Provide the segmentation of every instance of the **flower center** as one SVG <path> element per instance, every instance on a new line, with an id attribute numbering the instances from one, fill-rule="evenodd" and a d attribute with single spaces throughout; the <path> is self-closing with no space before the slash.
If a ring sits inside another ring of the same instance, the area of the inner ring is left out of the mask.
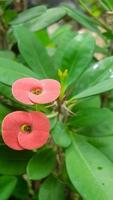
<path id="1" fill-rule="evenodd" d="M 31 91 L 33 94 L 38 95 L 42 93 L 42 89 L 40 88 L 33 88 Z"/>
<path id="2" fill-rule="evenodd" d="M 25 124 L 20 127 L 22 133 L 31 133 L 32 131 L 32 127 L 29 125 Z"/>

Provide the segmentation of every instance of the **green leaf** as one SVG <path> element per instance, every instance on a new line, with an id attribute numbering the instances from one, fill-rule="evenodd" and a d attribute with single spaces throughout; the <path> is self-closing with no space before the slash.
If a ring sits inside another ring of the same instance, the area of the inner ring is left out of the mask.
<path id="1" fill-rule="evenodd" d="M 95 86 L 92 86 L 82 92 L 78 93 L 75 97 L 77 99 L 78 99 L 91 96 L 94 95 L 95 95 L 106 92 L 107 91 L 109 91 L 113 89 L 113 80 L 111 79 L 107 80 L 106 80 L 94 85 Z"/>
<path id="2" fill-rule="evenodd" d="M 77 100 L 76 104 L 74 108 L 74 111 L 78 111 L 82 109 L 91 107 L 96 108 L 100 108 L 101 106 L 101 101 L 99 96 L 90 96 L 92 97 L 88 97 L 83 99 Z"/>
<path id="3" fill-rule="evenodd" d="M 65 43 L 67 41 L 68 43 L 68 39 L 72 38 L 71 39 L 73 38 L 71 37 L 74 37 L 77 33 L 73 31 L 71 26 L 66 24 L 66 25 L 59 26 L 51 33 L 50 37 L 54 44 L 58 47 L 62 44 L 59 43 L 63 43 L 63 36 L 65 40 Z M 65 39 L 65 35 L 66 33 L 66 37 Z"/>
<path id="4" fill-rule="evenodd" d="M 103 4 L 105 9 L 106 6 L 107 10 L 108 11 L 113 9 L 113 2 L 110 0 L 101 0 L 100 3 L 102 2 L 102 6 Z"/>
<path id="5" fill-rule="evenodd" d="M 39 193 L 39 200 L 60 200 L 58 199 L 62 200 L 65 200 L 65 196 L 64 185 L 57 179 L 53 177 L 50 177 L 44 181 L 40 188 Z"/>
<path id="6" fill-rule="evenodd" d="M 88 67 L 92 60 L 94 54 L 95 46 L 95 39 L 90 35 L 92 34 L 86 33 L 82 33 L 84 34 L 79 34 L 71 40 L 65 48 L 64 55 L 62 61 L 62 66 L 61 68 L 63 72 L 66 69 L 68 69 L 68 85 L 77 80 L 81 75 L 87 67 Z"/>
<path id="7" fill-rule="evenodd" d="M 15 199 L 23 200 L 27 200 L 29 195 L 29 190 L 27 182 L 22 178 L 20 177 L 18 177 L 18 181 L 15 189 L 14 190 L 12 195 L 15 197 L 17 198 Z"/>
<path id="8" fill-rule="evenodd" d="M 20 78 L 29 77 L 35 77 L 35 78 L 37 77 L 35 73 L 34 73 L 29 69 L 21 64 L 11 60 L 10 59 L 0 58 L 0 82 L 4 83 L 8 85 L 12 85 L 12 83 L 16 80 Z"/>
<path id="9" fill-rule="evenodd" d="M 36 37 L 37 35 L 38 40 L 40 40 L 45 47 L 49 47 L 47 46 L 51 45 L 52 42 L 51 42 L 48 31 L 46 30 L 48 29 L 45 29 L 35 32 Z"/>
<path id="10" fill-rule="evenodd" d="M 5 84 L 1 82 L 0 83 L 0 94 L 5 97 L 7 97 L 7 99 L 12 99 L 13 95 L 12 97 L 11 86 Z"/>
<path id="11" fill-rule="evenodd" d="M 5 103 L 8 104 L 8 108 L 12 110 L 13 109 L 14 111 L 14 108 L 19 109 L 20 109 L 21 106 L 21 110 L 22 109 L 26 110 L 33 109 L 33 106 L 30 106 L 22 104 L 16 101 L 16 98 L 15 100 L 12 94 L 11 87 L 11 86 L 4 84 L 0 82 L 0 94 L 4 97 L 6 98 L 4 99 L 7 99 Z M 2 113 L 1 114 L 2 116 Z"/>
<path id="12" fill-rule="evenodd" d="M 5 146 L 0 146 L 0 174 L 7 175 L 17 175 L 24 174 L 26 169 L 26 166 L 29 160 L 33 154 L 32 152 L 28 151 L 18 151 L 12 150 L 8 148 Z"/>
<path id="13" fill-rule="evenodd" d="M 104 109 L 94 108 L 85 108 L 87 109 L 82 109 L 82 110 L 77 112 L 75 117 L 73 117 L 70 119 L 70 123 L 73 128 L 80 134 L 90 136 L 90 137 L 95 136 L 103 136 L 108 135 L 106 136 L 113 135 L 113 113 L 109 110 L 105 108 Z"/>
<path id="14" fill-rule="evenodd" d="M 112 79 L 113 77 L 113 56 L 106 58 L 92 65 L 83 73 L 76 84 L 76 90 L 73 91 L 73 94 L 77 93 L 77 98 L 81 98 L 97 94 L 102 93 L 109 90 L 113 89 Z"/>
<path id="15" fill-rule="evenodd" d="M 52 134 L 55 144 L 59 145 L 60 146 L 65 148 L 66 147 L 70 145 L 71 143 L 71 141 L 68 129 L 66 128 L 64 124 L 58 121 L 52 132 Z"/>
<path id="16" fill-rule="evenodd" d="M 105 58 L 104 59 L 98 62 L 93 64 L 88 68 L 87 69 L 82 75 L 78 81 L 76 87 L 77 87 L 76 90 L 80 92 L 81 91 L 85 90 L 85 89 L 90 87 L 91 86 L 95 86 L 97 84 L 102 82 L 103 81 L 108 80 L 113 78 L 113 56 Z"/>
<path id="17" fill-rule="evenodd" d="M 0 136 L 0 146 L 3 145 L 4 145 L 4 144 L 1 134 Z"/>
<path id="18" fill-rule="evenodd" d="M 76 21 L 81 24 L 85 27 L 94 32 L 96 32 L 100 33 L 99 29 L 98 28 L 97 22 L 90 17 L 88 17 L 88 16 L 84 14 L 80 11 L 75 8 L 71 8 L 70 6 L 64 6 L 64 7 L 66 11 L 68 16 L 69 16 Z"/>
<path id="19" fill-rule="evenodd" d="M 16 177 L 10 176 L 0 176 L 0 199 L 3 200 L 8 200 L 12 193 L 16 185 L 17 181 Z"/>
<path id="20" fill-rule="evenodd" d="M 2 51 L 0 51 L 0 58 L 14 59 L 15 57 L 14 53 L 10 51 L 6 50 Z"/>
<path id="21" fill-rule="evenodd" d="M 94 137 L 86 137 L 85 135 L 85 138 L 88 142 L 92 144 L 101 151 L 112 161 L 113 161 L 113 136 L 108 136 Z"/>
<path id="22" fill-rule="evenodd" d="M 28 24 L 32 31 L 35 31 L 43 29 L 56 22 L 62 18 L 66 15 L 66 12 L 64 8 L 62 7 L 58 7 L 54 8 L 51 8 L 49 9 L 44 13 L 32 22 L 29 24 Z"/>
<path id="23" fill-rule="evenodd" d="M 38 180 L 39 180 L 46 177 L 47 176 L 52 172 L 55 166 L 56 161 L 56 157 L 54 152 L 50 149 L 46 149 L 42 151 L 36 153 L 29 162 L 27 168 L 27 172 L 29 179 Z"/>
<path id="24" fill-rule="evenodd" d="M 38 77 L 41 78 L 47 78 L 47 76 L 51 76 L 52 75 L 54 71 L 53 67 L 50 63 L 50 59 L 48 55 L 46 50 L 41 42 L 35 34 L 31 32 L 27 29 L 23 27 L 18 27 L 14 29 L 14 32 L 18 43 L 19 49 L 26 62 L 33 71 L 36 72 Z"/>
<path id="25" fill-rule="evenodd" d="M 67 26 L 62 26 L 60 27 L 55 31 L 54 32 L 51 37 L 52 37 L 52 41 L 54 42 L 56 47 L 57 47 L 55 51 L 55 53 L 53 57 L 54 62 L 54 66 L 56 70 L 62 66 L 62 60 L 64 56 L 65 52 L 65 49 L 66 47 L 75 35 L 75 33 L 71 31 L 73 30 L 69 29 L 71 28 Z M 55 72 L 57 73 L 59 72 Z"/>
<path id="26" fill-rule="evenodd" d="M 57 117 L 53 117 L 48 120 L 50 120 L 50 124 L 51 130 L 54 129 L 55 126 L 57 121 Z"/>
<path id="27" fill-rule="evenodd" d="M 0 126 L 3 119 L 7 114 L 11 112 L 11 109 L 4 105 L 5 104 L 0 103 Z"/>
<path id="28" fill-rule="evenodd" d="M 31 21 L 31 20 L 35 19 L 41 15 L 45 12 L 46 12 L 46 6 L 44 5 L 40 5 L 42 6 L 36 6 L 32 8 L 26 10 L 19 14 L 17 18 L 11 22 L 12 25 L 16 25 L 26 23 L 27 21 Z"/>
<path id="29" fill-rule="evenodd" d="M 109 160 L 107 158 L 104 154 L 99 151 L 94 147 L 83 140 L 81 138 L 75 137 L 75 140 L 73 137 L 73 144 L 67 149 L 66 154 L 66 165 L 68 174 L 71 181 L 74 186 L 79 192 L 85 200 L 96 200 L 94 199 L 103 200 L 112 200 L 113 182 L 113 163 Z"/>
<path id="30" fill-rule="evenodd" d="M 7 1 L 1 1 L 1 3 L 5 3 L 4 7 L 6 10 L 7 6 L 9 6 L 12 2 L 14 0 L 11 0 Z"/>
<path id="31" fill-rule="evenodd" d="M 17 15 L 17 13 L 15 9 L 13 9 L 7 8 L 6 12 L 4 12 L 3 19 L 6 26 L 8 26 L 13 19 L 14 21 L 14 19 Z M 11 40 L 7 40 L 10 41 L 11 42 Z M 9 5 L 9 7 L 10 7 L 10 6 Z M 8 39 L 9 39 L 9 38 L 8 37 Z M 10 44 L 11 44 L 12 43 L 10 43 Z"/>

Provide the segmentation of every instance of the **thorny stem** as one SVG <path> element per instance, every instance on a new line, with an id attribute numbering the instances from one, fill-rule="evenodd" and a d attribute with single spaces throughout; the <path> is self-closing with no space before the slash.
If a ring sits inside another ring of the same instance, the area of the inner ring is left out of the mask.
<path id="1" fill-rule="evenodd" d="M 7 30 L 5 28 L 3 22 L 2 24 L 2 20 L 0 16 L 0 47 L 1 49 L 5 49 L 9 47 L 8 46 L 6 36 L 6 32 Z"/>
<path id="2" fill-rule="evenodd" d="M 34 196 L 35 193 L 32 187 L 32 183 L 31 182 L 28 178 L 27 175 L 23 175 L 24 180 L 26 181 L 29 189 L 29 194 L 32 196 Z"/>
<path id="3" fill-rule="evenodd" d="M 55 112 L 49 115 L 46 116 L 49 118 L 53 118 L 57 116 L 58 116 L 58 112 Z"/>
<path id="4" fill-rule="evenodd" d="M 57 176 L 60 176 L 62 171 L 63 164 L 64 160 L 64 154 L 61 147 L 57 146 L 56 145 L 57 157 L 57 161 L 56 172 Z"/>
<path id="5" fill-rule="evenodd" d="M 62 98 L 59 98 L 56 103 L 56 108 L 59 120 L 60 121 L 63 123 L 67 121 L 69 114 L 73 115 L 76 114 L 72 112 L 69 108 L 69 106 L 75 105 L 76 104 L 76 100 L 75 97 L 71 98 L 69 101 L 65 101 L 65 97 L 64 99 L 65 93 L 63 93 Z M 62 148 L 56 145 L 55 146 L 54 144 L 57 155 L 57 162 L 55 174 L 58 178 L 59 175 L 59 178 L 62 178 L 62 172 L 64 161 L 64 152 Z M 76 191 L 74 192 L 72 192 L 68 195 L 70 196 L 70 200 L 82 200 Z"/>
<path id="6" fill-rule="evenodd" d="M 66 104 L 67 106 L 75 104 L 73 105 L 75 105 L 77 101 L 75 97 L 72 97 L 72 98 L 66 101 Z"/>

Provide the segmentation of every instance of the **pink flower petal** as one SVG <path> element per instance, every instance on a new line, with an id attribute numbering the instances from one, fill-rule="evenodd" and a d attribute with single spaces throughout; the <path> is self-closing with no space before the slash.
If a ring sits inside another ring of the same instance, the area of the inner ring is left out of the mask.
<path id="1" fill-rule="evenodd" d="M 27 112 L 17 111 L 7 115 L 4 119 L 2 125 L 2 136 L 5 143 L 7 145 L 11 148 L 16 150 L 31 149 L 38 148 L 42 146 L 46 143 L 49 136 L 50 124 L 48 118 L 43 114 L 44 113 L 32 111 L 34 112 Z M 31 131 L 30 133 L 26 132 L 23 132 L 21 129 L 23 125 L 26 125 L 31 127 Z"/>
<path id="2" fill-rule="evenodd" d="M 33 132 L 29 134 L 25 133 L 23 134 L 19 133 L 18 138 L 19 144 L 21 144 L 21 145 L 24 149 L 31 150 L 33 149 L 42 147 L 47 141 L 49 136 L 49 132 L 45 131 L 47 132 L 35 130 L 33 131 L 31 131 Z"/>
<path id="3" fill-rule="evenodd" d="M 23 150 L 23 148 L 19 145 L 17 135 L 18 135 L 20 123 L 17 120 L 16 122 L 16 118 L 19 113 L 20 112 L 15 112 L 8 114 L 4 119 L 2 123 L 2 136 L 5 144 L 9 146 L 11 148 L 15 150 Z"/>
<path id="4" fill-rule="evenodd" d="M 46 131 L 50 130 L 50 124 L 49 120 L 44 113 L 40 112 L 33 111 L 29 113 L 30 115 L 32 126 L 34 131 L 35 130 Z"/>
<path id="5" fill-rule="evenodd" d="M 47 142 L 49 136 L 50 124 L 48 119 L 43 113 L 39 112 L 30 112 L 30 114 L 32 122 L 32 132 L 30 133 L 26 133 L 22 134 L 21 131 L 18 135 L 18 140 L 20 145 L 24 148 L 29 150 L 41 147 L 42 146 Z"/>
<path id="6" fill-rule="evenodd" d="M 33 104 L 28 97 L 28 94 L 32 89 L 37 87 L 37 85 L 40 86 L 40 81 L 36 79 L 32 78 L 21 78 L 23 79 L 19 79 L 14 82 L 12 86 L 12 93 L 15 98 L 19 101 L 26 104 L 33 105 Z"/>
<path id="7" fill-rule="evenodd" d="M 24 79 L 20 79 L 14 82 L 12 86 L 12 93 L 15 98 L 19 101 L 23 103 L 31 105 L 34 104 L 43 104 L 52 102 L 56 99 L 57 99 L 60 94 L 60 83 L 57 81 L 52 79 L 48 79 L 40 80 L 32 78 L 22 78 Z M 32 93 L 33 88 L 34 89 L 38 89 L 39 88 L 43 89 L 41 93 L 37 95 Z"/>
<path id="8" fill-rule="evenodd" d="M 41 80 L 40 82 L 43 89 L 43 91 L 40 95 L 36 95 L 30 92 L 28 94 L 29 99 L 34 103 L 39 104 L 51 103 L 52 102 L 57 99 L 60 94 L 60 83 L 58 81 L 50 79 L 43 79 L 45 80 Z"/>

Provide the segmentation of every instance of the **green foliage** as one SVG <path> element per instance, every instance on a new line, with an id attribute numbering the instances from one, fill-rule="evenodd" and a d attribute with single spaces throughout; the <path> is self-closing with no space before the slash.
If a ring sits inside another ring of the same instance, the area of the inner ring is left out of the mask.
<path id="1" fill-rule="evenodd" d="M 27 169 L 28 177 L 31 179 L 35 180 L 39 180 L 46 177 L 47 176 L 52 172 L 55 166 L 55 160 L 56 162 L 55 153 L 54 154 L 53 150 L 50 149 L 47 149 L 40 151 L 35 154 L 31 159 L 28 164 Z"/>
<path id="2" fill-rule="evenodd" d="M 81 134 L 91 136 L 89 137 L 96 136 L 108 136 L 113 134 L 113 123 L 112 125 L 113 117 L 113 113 L 109 110 L 105 108 L 102 109 L 98 108 L 88 108 L 90 107 L 82 109 L 76 113 L 76 117 L 72 117 L 70 121 L 71 126 L 74 127 L 75 127 L 76 131 Z"/>
<path id="3" fill-rule="evenodd" d="M 23 174 L 25 173 L 27 164 L 33 154 L 32 152 L 26 151 L 20 151 L 22 152 L 12 150 L 8 148 L 2 144 L 0 147 L 0 158 L 1 156 L 0 163 L 0 174 L 7 175 L 18 175 Z"/>
<path id="4" fill-rule="evenodd" d="M 30 9 L 26 10 L 18 15 L 16 19 L 11 22 L 12 25 L 25 24 L 23 23 L 30 22 L 34 19 L 35 19 L 41 15 L 46 11 L 46 6 L 42 5 L 43 6 L 37 6 Z"/>
<path id="5" fill-rule="evenodd" d="M 1 129 L 0 144 L 0 200 L 6 200 L 10 198 L 18 200 L 26 200 L 30 199 L 37 200 L 79 200 L 82 198 L 85 200 L 112 200 L 113 182 L 113 102 L 113 55 L 113 47 L 112 43 L 113 33 L 113 21 L 110 21 L 113 15 L 112 11 L 113 5 L 111 1 L 102 0 L 98 1 L 90 0 L 78 1 L 79 5 L 71 7 L 68 5 L 63 4 L 58 7 L 48 8 L 44 5 L 33 7 L 17 14 L 17 10 L 12 9 L 11 2 L 1 2 L 0 13 L 0 32 L 0 48 L 3 47 L 0 51 L 0 124 L 2 130 L 2 122 L 4 118 L 8 113 L 19 110 L 44 112 L 50 121 L 51 129 L 49 138 L 45 146 L 39 149 L 33 149 L 33 151 L 20 151 L 12 150 L 5 145 L 2 139 L 2 131 Z M 54 79 L 59 81 L 61 85 L 61 92 L 59 98 L 49 105 L 41 105 L 25 106 L 17 102 L 13 97 L 11 91 L 11 86 L 14 81 L 25 77 L 31 77 L 39 79 Z M 98 36 L 104 42 L 102 47 L 98 41 Z M 98 60 L 96 54 L 101 53 L 102 59 Z M 1 41 L 5 44 L 1 45 Z"/>
<path id="6" fill-rule="evenodd" d="M 0 51 L 0 58 L 5 58 L 14 59 L 15 57 L 14 53 L 11 51 L 6 50 L 8 51 L 6 51 L 5 49 L 4 51 Z"/>
<path id="7" fill-rule="evenodd" d="M 9 199 L 9 198 L 11 195 L 16 185 L 17 181 L 16 177 L 10 176 L 0 176 L 0 198 L 1 200 L 5 200 Z"/>
<path id="8" fill-rule="evenodd" d="M 65 196 L 64 185 L 57 179 L 53 177 L 49 177 L 49 178 L 45 180 L 43 184 L 41 185 L 39 193 L 39 200 L 57 200 L 62 199 L 60 200 L 65 200 Z"/>
<path id="9" fill-rule="evenodd" d="M 87 68 L 90 64 L 92 60 L 93 54 L 94 56 L 95 45 L 95 41 L 93 37 L 89 34 L 87 33 L 83 33 L 85 34 L 79 34 L 70 41 L 64 50 L 64 55 L 62 60 L 61 67 L 62 71 L 65 71 L 63 70 L 68 69 L 68 77 L 69 75 L 68 85 L 76 81 Z"/>
<path id="10" fill-rule="evenodd" d="M 92 144 L 102 152 L 112 161 L 113 161 L 113 136 L 111 135 L 107 136 L 109 135 L 105 136 L 97 137 L 99 136 L 95 137 L 96 136 L 92 137 L 87 137 L 87 141 L 91 143 Z"/>
<path id="11" fill-rule="evenodd" d="M 61 26 L 63 27 L 60 27 L 53 33 L 51 37 L 53 42 L 54 42 L 57 47 L 55 50 L 55 53 L 53 57 L 54 61 L 54 67 L 56 70 L 57 71 L 59 67 L 62 67 L 62 63 L 64 58 L 65 52 L 65 47 L 67 47 L 67 45 L 71 42 L 73 37 L 74 37 L 76 33 L 72 32 L 71 27 L 65 26 Z M 68 64 L 67 66 L 63 66 L 65 67 L 69 67 Z"/>
<path id="12" fill-rule="evenodd" d="M 34 73 L 29 69 L 21 64 L 18 63 L 9 59 L 5 58 L 0 58 L 0 82 L 4 83 L 8 85 L 10 85 L 16 80 L 20 78 L 27 77 L 36 77 L 36 74 Z"/>
<path id="13" fill-rule="evenodd" d="M 85 98 L 78 100 L 75 107 L 73 108 L 74 112 L 80 111 L 80 110 L 88 107 L 89 108 L 93 107 L 94 108 L 100 108 L 101 106 L 101 100 L 99 96 L 94 96 L 86 98 Z"/>
<path id="14" fill-rule="evenodd" d="M 13 196 L 18 199 L 24 200 L 28 199 L 29 193 L 28 184 L 27 183 L 23 178 L 19 177 L 18 177 L 16 186 L 13 192 Z"/>
<path id="15" fill-rule="evenodd" d="M 56 22 L 61 19 L 66 15 L 66 12 L 64 8 L 62 7 L 58 7 L 54 8 L 47 9 L 47 11 L 42 14 L 42 15 L 38 17 L 38 21 L 36 18 L 31 24 L 29 24 L 30 29 L 33 31 L 37 31 L 45 28 Z"/>
<path id="16" fill-rule="evenodd" d="M 66 147 L 70 145 L 71 141 L 70 137 L 68 133 L 68 131 L 64 125 L 63 123 L 59 122 L 57 122 L 52 132 L 52 134 L 55 144 L 59 145 L 60 146 L 65 148 Z"/>
<path id="17" fill-rule="evenodd" d="M 7 114 L 11 112 L 11 109 L 4 105 L 5 104 L 0 104 L 0 125 L 3 119 Z"/>
<path id="18" fill-rule="evenodd" d="M 22 26 L 20 30 L 19 26 L 18 28 L 15 28 L 14 31 L 16 38 L 17 39 L 19 48 L 21 53 L 25 60 L 33 71 L 37 73 L 37 77 L 40 78 L 44 78 L 48 76 L 51 76 L 53 70 L 54 73 L 54 71 L 53 67 L 51 70 L 50 66 L 51 67 L 50 59 L 45 48 L 44 48 L 42 44 L 35 35 L 25 28 L 23 27 Z M 30 48 L 30 52 L 29 50 Z"/>
<path id="19" fill-rule="evenodd" d="M 26 11 L 18 16 L 17 19 L 15 19 L 12 23 L 13 26 L 16 26 L 20 24 L 23 24 L 28 27 L 33 31 L 38 31 L 45 28 L 54 23 L 62 18 L 66 15 L 66 12 L 64 8 L 63 7 L 59 7 L 47 9 L 46 8 L 45 6 L 37 6 L 39 7 L 32 8 L 27 11 Z"/>
<path id="20" fill-rule="evenodd" d="M 113 2 L 109 0 L 100 0 L 100 2 L 103 6 L 103 7 L 108 9 L 106 10 L 112 10 L 113 8 Z"/>
<path id="21" fill-rule="evenodd" d="M 100 32 L 98 28 L 98 24 L 97 21 L 96 21 L 83 13 L 75 8 L 71 8 L 70 6 L 66 6 L 64 7 L 67 12 L 68 15 L 73 19 L 84 26 L 85 27 L 90 30 L 96 32 L 100 34 Z"/>
<path id="22" fill-rule="evenodd" d="M 113 82 L 111 78 L 108 80 L 106 80 L 96 84 L 94 86 L 90 87 L 82 92 L 76 95 L 76 99 L 87 97 L 94 95 L 96 95 L 100 93 L 104 93 L 105 92 L 113 89 Z"/>
<path id="23" fill-rule="evenodd" d="M 68 174 L 73 184 L 82 195 L 84 199 L 90 200 L 97 199 L 110 200 L 112 199 L 112 195 L 113 183 L 112 184 L 113 178 L 113 165 L 111 161 L 102 153 L 99 151 L 94 147 L 86 142 L 80 138 L 75 136 L 75 140 L 73 137 L 73 144 L 67 149 L 66 154 L 66 163 Z"/>
<path id="24" fill-rule="evenodd" d="M 112 79 L 112 72 L 113 68 L 112 70 L 113 64 L 113 57 L 111 56 L 112 57 L 108 57 L 102 60 L 97 63 L 94 64 L 85 71 L 82 75 L 78 81 L 77 88 L 80 91 L 84 90 L 89 87 L 96 86 L 96 84 L 99 84 L 100 87 L 97 86 L 99 91 L 100 88 L 101 90 L 103 83 L 105 88 L 106 85 L 107 88 L 107 84 L 108 84 L 110 88 L 110 84 Z M 83 83 L 84 81 L 84 85 Z M 105 84 L 104 83 L 105 81 Z"/>

